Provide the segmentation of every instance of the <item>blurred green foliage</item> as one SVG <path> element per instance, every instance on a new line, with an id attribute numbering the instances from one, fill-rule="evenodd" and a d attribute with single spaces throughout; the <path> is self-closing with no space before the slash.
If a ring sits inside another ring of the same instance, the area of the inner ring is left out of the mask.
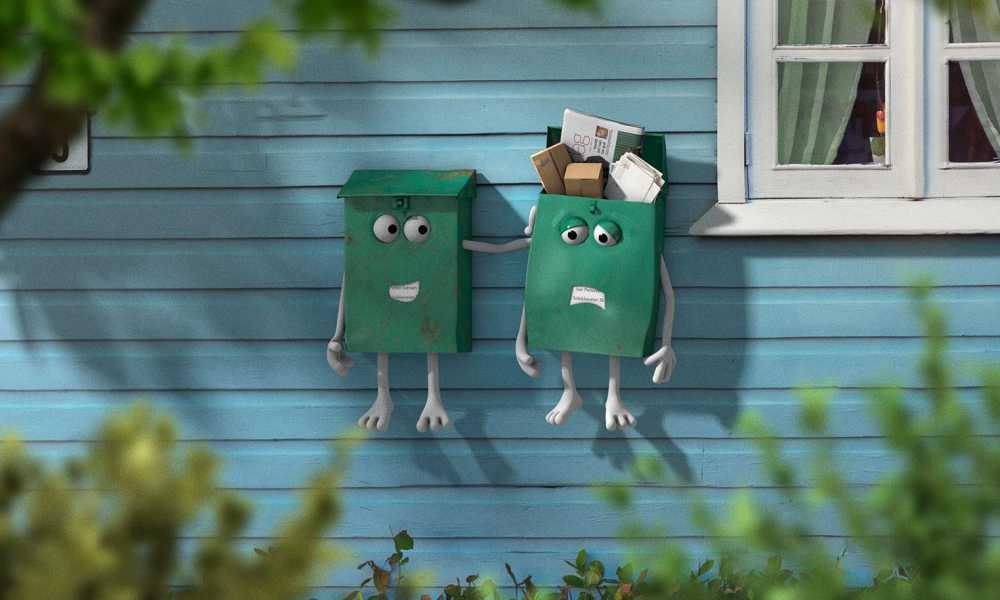
<path id="1" fill-rule="evenodd" d="M 826 431 L 831 390 L 802 390 L 801 429 L 820 444 L 808 473 L 803 476 L 784 457 L 779 440 L 761 419 L 751 414 L 742 420 L 741 429 L 756 442 L 771 483 L 785 495 L 781 511 L 765 509 L 750 492 L 740 493 L 723 516 L 713 513 L 699 499 L 693 499 L 694 515 L 723 558 L 717 570 L 705 563 L 692 575 L 689 560 L 677 546 L 665 546 L 653 560 L 655 574 L 646 593 L 659 598 L 763 598 L 777 600 L 903 599 L 958 600 L 989 597 L 1000 587 L 1000 544 L 992 534 L 1000 516 L 1000 447 L 996 434 L 1000 421 L 1000 369 L 981 369 L 982 400 L 979 406 L 964 406 L 957 393 L 957 368 L 948 363 L 946 321 L 939 307 L 930 302 L 931 286 L 923 282 L 912 289 L 914 304 L 925 333 L 925 348 L 920 368 L 925 393 L 911 393 L 895 385 L 871 388 L 868 403 L 895 468 L 872 487 L 851 486 L 848 473 L 837 470 L 832 436 Z M 843 554 L 810 526 L 822 511 L 831 509 L 858 556 L 876 572 L 870 585 L 860 588 L 849 581 L 841 564 Z M 637 465 L 638 480 L 663 483 L 669 480 L 654 459 Z M 601 493 L 623 508 L 629 505 L 627 487 L 615 486 Z M 763 569 L 746 569 L 755 557 L 769 557 Z M 645 528 L 642 523 L 630 523 L 625 532 L 633 536 Z"/>
<path id="2" fill-rule="evenodd" d="M 338 553 L 323 537 L 341 512 L 335 485 L 346 466 L 347 441 L 310 483 L 295 514 L 276 533 L 269 551 L 253 553 L 241 540 L 252 513 L 246 501 L 218 487 L 216 457 L 204 448 L 181 452 L 171 420 L 142 406 L 107 420 L 86 456 L 54 469 L 29 456 L 21 443 L 7 439 L 0 450 L 0 599 L 179 599 L 204 600 L 295 599 L 327 572 Z"/>

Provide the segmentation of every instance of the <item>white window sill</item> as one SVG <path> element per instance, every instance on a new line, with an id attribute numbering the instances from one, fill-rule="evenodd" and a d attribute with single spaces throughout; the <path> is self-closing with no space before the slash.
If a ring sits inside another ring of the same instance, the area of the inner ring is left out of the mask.
<path id="1" fill-rule="evenodd" d="M 718 203 L 691 226 L 689 233 L 700 236 L 796 236 L 819 235 L 918 235 L 991 234 L 1000 233 L 1000 197 L 994 198 L 946 198 L 919 200 L 897 199 L 853 199 L 753 200 L 743 203 Z"/>

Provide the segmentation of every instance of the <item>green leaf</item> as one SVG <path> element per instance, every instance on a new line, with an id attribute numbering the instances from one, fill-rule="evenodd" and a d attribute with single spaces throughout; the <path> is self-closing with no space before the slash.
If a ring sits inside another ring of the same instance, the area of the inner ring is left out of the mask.
<path id="1" fill-rule="evenodd" d="M 565 575 L 562 579 L 569 586 L 581 588 L 585 586 L 584 581 L 582 578 L 576 575 Z"/>
<path id="2" fill-rule="evenodd" d="M 575 560 L 575 567 L 582 570 L 586 564 L 587 554 L 585 549 L 581 549 L 578 553 Z"/>
<path id="3" fill-rule="evenodd" d="M 700 577 L 706 574 L 711 571 L 714 566 L 714 560 L 707 560 L 700 564 L 697 572 L 697 576 Z"/>
<path id="4" fill-rule="evenodd" d="M 408 534 L 407 530 L 402 530 L 393 537 L 394 545 L 397 552 L 405 550 L 412 550 L 414 547 L 414 539 Z"/>

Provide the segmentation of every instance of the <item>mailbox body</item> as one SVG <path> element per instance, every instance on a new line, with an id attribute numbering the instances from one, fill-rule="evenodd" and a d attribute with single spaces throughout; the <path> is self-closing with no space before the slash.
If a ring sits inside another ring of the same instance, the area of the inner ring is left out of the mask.
<path id="1" fill-rule="evenodd" d="M 476 194 L 474 170 L 455 171 L 356 171 L 341 191 L 340 196 L 345 199 L 345 342 L 347 350 L 358 352 L 427 353 L 463 352 L 471 349 L 471 260 L 461 243 L 471 235 L 471 204 Z M 393 241 L 385 244 L 375 236 L 373 228 L 377 219 L 384 214 L 394 215 L 401 229 Z M 424 216 L 430 223 L 430 235 L 420 243 L 409 240 L 403 230 L 406 220 L 415 216 Z M 398 294 L 404 286 L 409 286 L 406 295 Z"/>
<path id="2" fill-rule="evenodd" d="M 529 256 L 525 290 L 525 305 L 528 345 L 536 349 L 635 357 L 645 356 L 653 351 L 661 290 L 659 264 L 663 245 L 666 191 L 650 204 L 617 200 L 597 200 L 583 197 L 540 194 Z M 642 157 L 665 174 L 663 136 L 647 133 Z M 588 225 L 588 238 L 576 245 L 567 244 L 561 236 L 560 226 L 568 218 L 582 219 Z M 595 226 L 602 221 L 611 221 L 621 228 L 621 240 L 613 246 L 601 246 L 594 239 Z M 550 137 L 559 130 L 550 129 Z"/>

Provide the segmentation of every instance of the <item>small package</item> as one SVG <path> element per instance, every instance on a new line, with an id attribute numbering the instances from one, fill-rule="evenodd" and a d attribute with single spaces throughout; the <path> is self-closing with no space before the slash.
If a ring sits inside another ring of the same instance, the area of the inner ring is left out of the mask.
<path id="1" fill-rule="evenodd" d="M 545 192 L 549 194 L 565 194 L 565 189 L 563 181 L 567 167 L 572 163 L 568 149 L 565 144 L 558 143 L 532 155 L 531 160 L 538 174 Z"/>
<path id="2" fill-rule="evenodd" d="M 564 180 L 565 186 L 565 194 L 572 196 L 581 196 L 601 199 L 604 186 L 603 164 L 599 163 L 572 163 L 567 167 Z"/>
<path id="3" fill-rule="evenodd" d="M 606 199 L 622 200 L 649 203 L 654 203 L 665 183 L 662 173 L 634 154 L 625 152 L 619 160 L 610 166 L 607 185 L 604 191 Z"/>
<path id="4" fill-rule="evenodd" d="M 643 128 L 580 112 L 567 108 L 564 113 L 561 135 L 561 141 L 567 145 L 574 161 L 583 162 L 594 157 L 598 157 L 607 164 L 616 161 L 626 152 L 640 153 L 645 132 Z"/>

